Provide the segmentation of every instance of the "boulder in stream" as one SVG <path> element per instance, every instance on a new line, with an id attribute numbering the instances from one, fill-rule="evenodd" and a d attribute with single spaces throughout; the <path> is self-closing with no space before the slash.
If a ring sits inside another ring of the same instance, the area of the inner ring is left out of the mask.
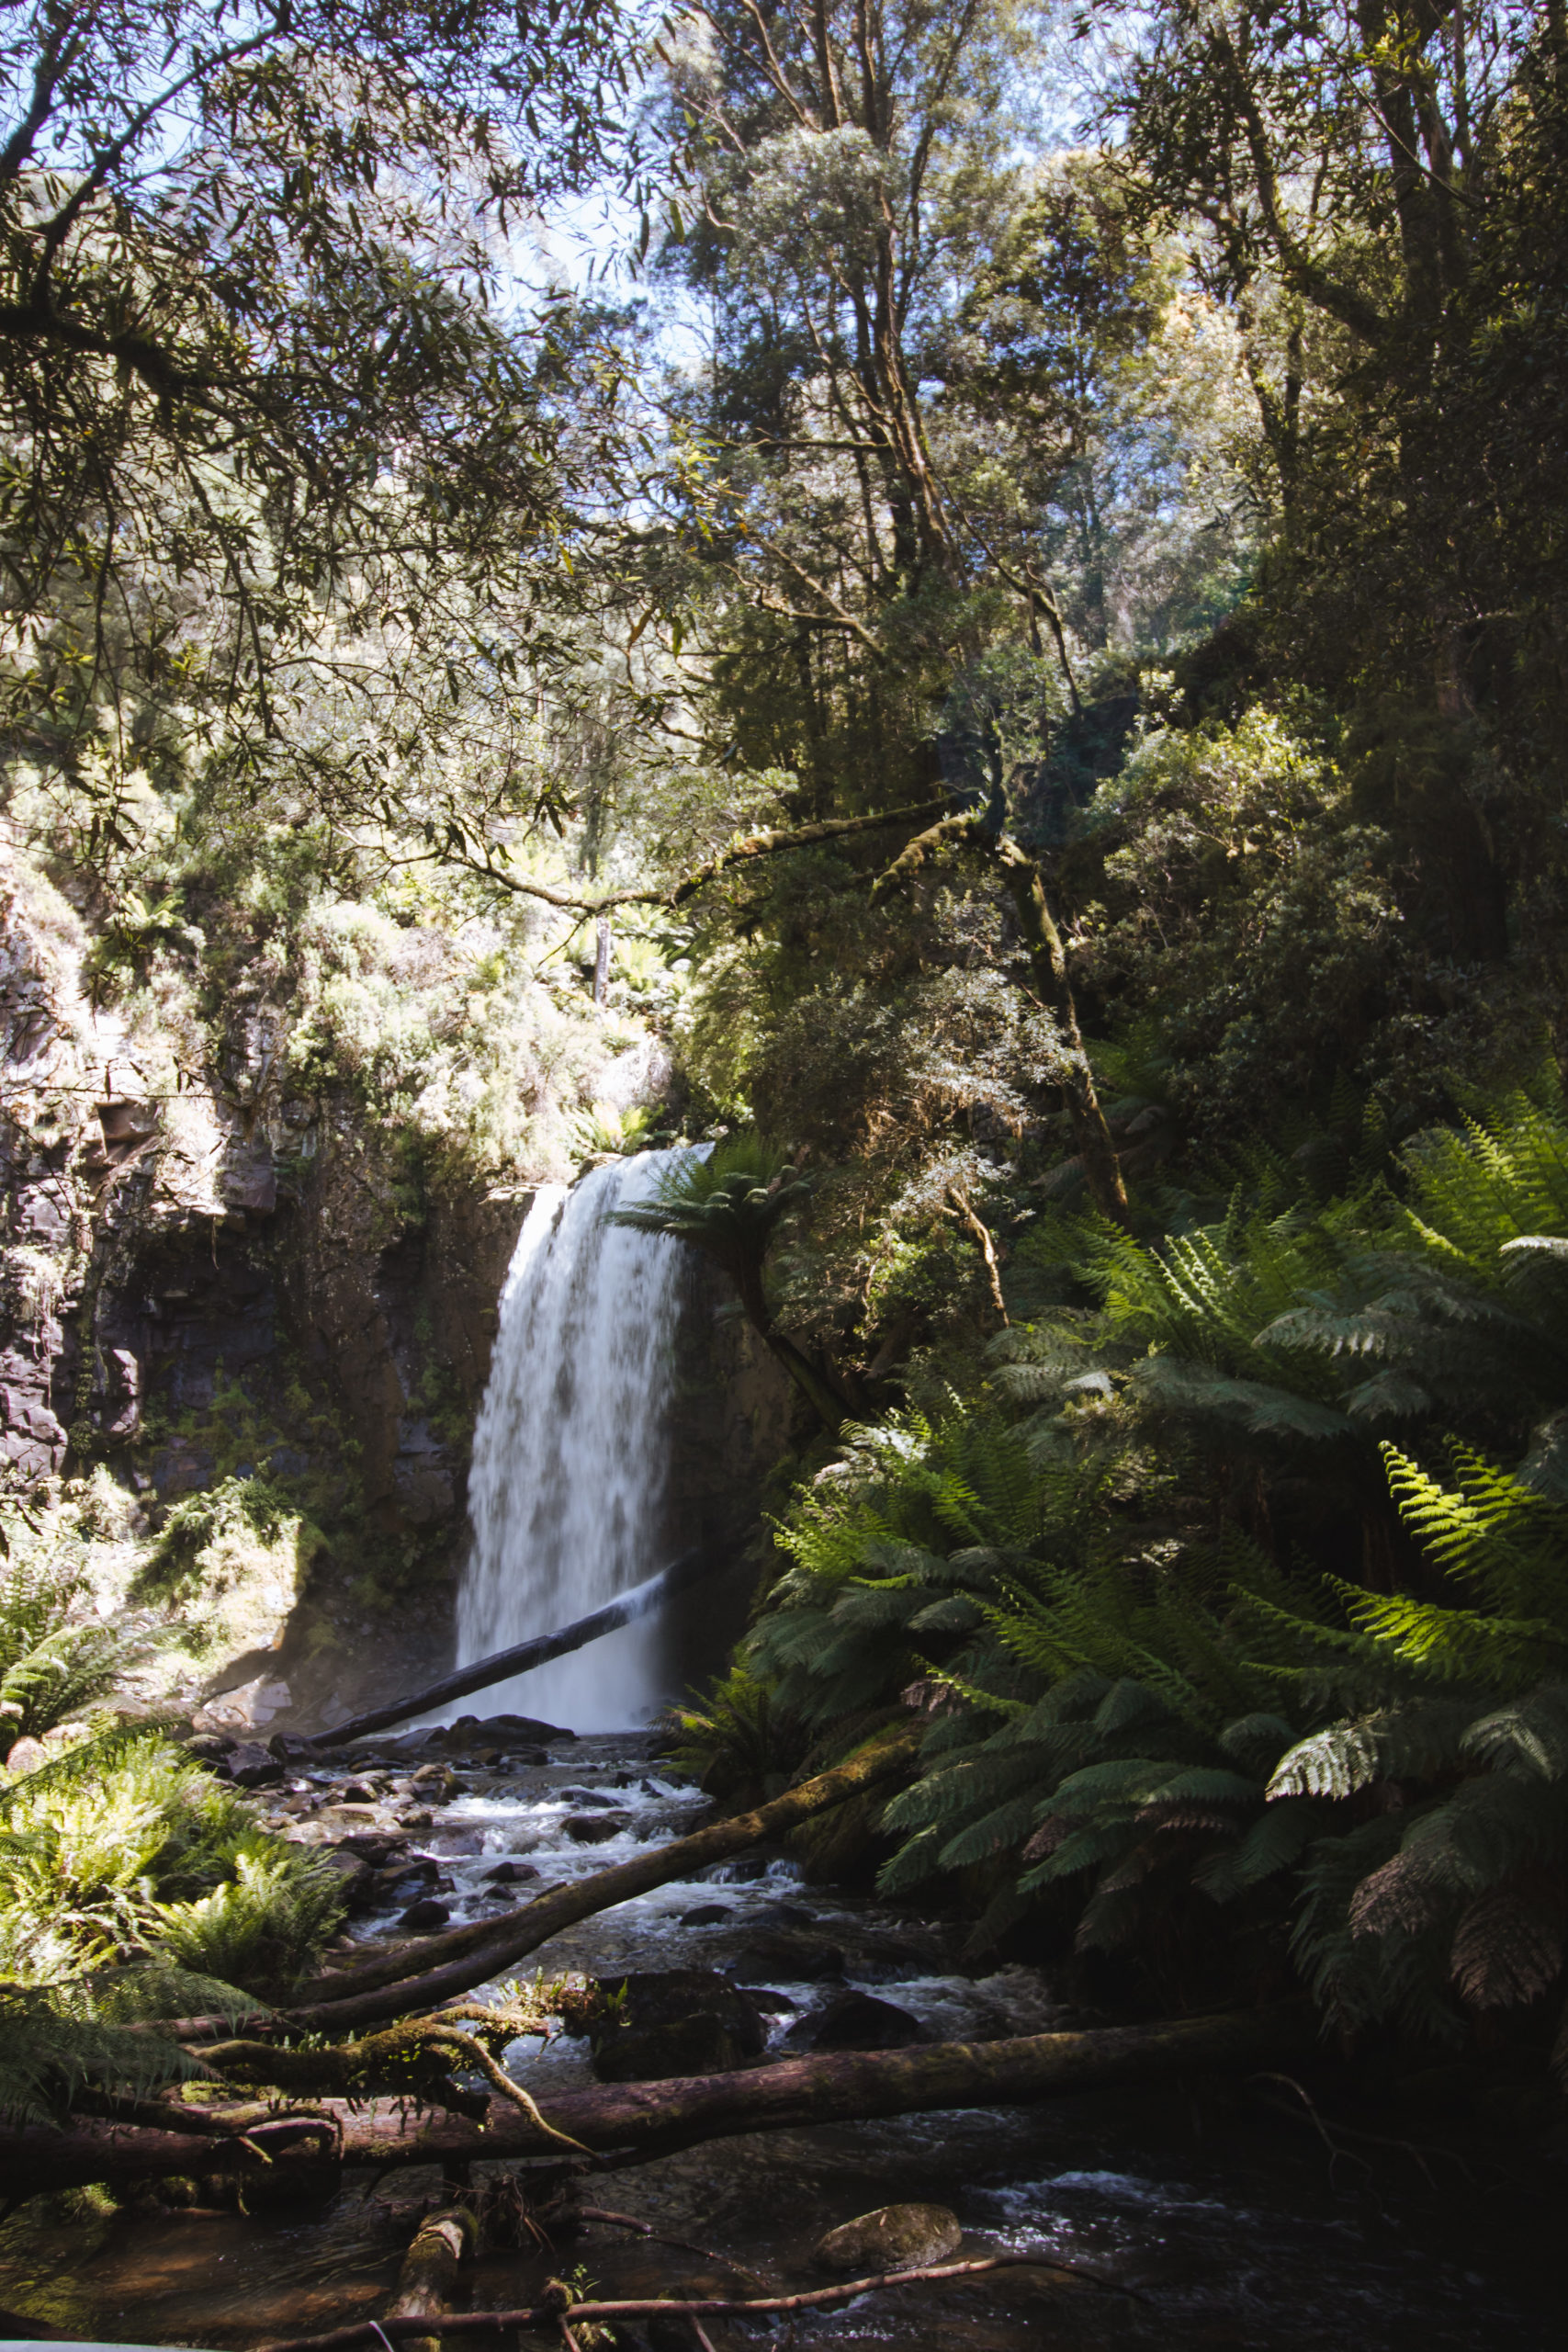
<path id="1" fill-rule="evenodd" d="M 444 1928 L 450 1920 L 449 1906 L 434 1896 L 424 1896 L 412 1904 L 400 1917 L 398 1925 L 413 1930 L 427 1931 Z"/>
<path id="2" fill-rule="evenodd" d="M 605 1843 L 630 1827 L 629 1816 L 616 1813 L 595 1813 L 569 1815 L 562 1823 L 563 1835 L 580 1845 Z"/>
<path id="3" fill-rule="evenodd" d="M 726 1966 L 726 1973 L 733 1978 L 757 1981 L 815 1982 L 843 1975 L 844 1955 L 841 1949 L 822 1939 L 794 1929 L 784 1929 L 749 1936 L 743 1948 Z"/>
<path id="4" fill-rule="evenodd" d="M 669 2079 L 680 2075 L 730 2071 L 762 2052 L 767 2036 L 762 2018 L 749 1997 L 719 1973 L 698 1969 L 636 1973 L 623 1978 L 599 1980 L 594 1989 L 615 2005 L 614 2014 L 592 2029 L 593 2068 L 600 2080 L 620 2082 Z"/>
<path id="5" fill-rule="evenodd" d="M 944 2262 L 958 2253 L 963 2231 L 954 2212 L 935 2204 L 913 2203 L 889 2206 L 863 2214 L 827 2233 L 816 2247 L 816 2259 L 822 2267 L 848 2276 L 868 2276 Z"/>
<path id="6" fill-rule="evenodd" d="M 869 2051 L 899 2049 L 930 2039 L 927 2030 L 910 2012 L 896 2005 L 853 1989 L 837 1996 L 790 2030 L 790 2041 L 814 2051 Z"/>
<path id="7" fill-rule="evenodd" d="M 610 2083 L 655 2081 L 731 2071 L 743 2064 L 746 2054 L 735 2034 L 713 2013 L 702 2013 L 657 2026 L 616 2028 L 593 2048 L 593 2067 L 598 2080 Z"/>
<path id="8" fill-rule="evenodd" d="M 539 1880 L 540 1873 L 536 1867 L 525 1861 L 509 1859 L 501 1862 L 482 1874 L 482 1883 L 492 1886 L 504 1886 Z"/>

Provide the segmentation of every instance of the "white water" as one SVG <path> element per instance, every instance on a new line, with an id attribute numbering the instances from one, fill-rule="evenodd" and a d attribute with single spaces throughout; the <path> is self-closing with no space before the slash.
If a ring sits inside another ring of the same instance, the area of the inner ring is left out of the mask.
<path id="1" fill-rule="evenodd" d="M 474 1542 L 458 1598 L 458 1666 L 572 1622 L 637 1584 L 666 1564 L 664 1511 L 670 1408 L 683 1253 L 676 1244 L 608 1224 L 611 1209 L 648 1194 L 658 1173 L 679 1155 L 647 1153 L 595 1170 L 572 1188 L 543 1187 L 521 1233 L 502 1294 L 494 1358 L 477 1426 L 469 1490 Z M 641 1724 L 674 1694 L 661 1668 L 659 1613 L 483 1693 L 484 1713 L 522 1712 L 587 1733 Z"/>

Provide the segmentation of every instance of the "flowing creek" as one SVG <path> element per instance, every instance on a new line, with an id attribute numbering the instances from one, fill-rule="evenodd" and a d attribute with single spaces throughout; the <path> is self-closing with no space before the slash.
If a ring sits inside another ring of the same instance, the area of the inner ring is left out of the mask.
<path id="1" fill-rule="evenodd" d="M 1556 2345 L 1544 2176 L 1531 2151 L 1326 2144 L 1281 2084 L 1168 2084 L 1083 2093 L 1025 2109 L 973 2110 L 737 2138 L 625 2170 L 588 2173 L 583 2202 L 637 2217 L 659 2240 L 592 2222 L 551 2248 L 483 2252 L 467 2276 L 472 2309 L 526 2305 L 557 2270 L 610 2295 L 732 2294 L 824 2284 L 813 2253 L 826 2230 L 888 2203 L 934 2202 L 957 2212 L 967 2253 L 1036 2247 L 1106 2274 L 1131 2296 L 1020 2269 L 955 2290 L 906 2289 L 794 2323 L 712 2322 L 715 2352 L 750 2344 L 939 2346 L 1002 2352 L 1049 2342 L 1075 2352 L 1235 2346 L 1287 2352 L 1488 2352 Z M 681 1289 L 679 1252 L 606 1221 L 615 1203 L 644 1196 L 669 1156 L 643 1155 L 538 1196 L 509 1275 L 473 1463 L 474 1536 L 457 1626 L 464 1663 L 571 1619 L 647 1577 L 675 1544 L 665 1512 L 666 1423 Z M 363 1941 L 482 1917 L 694 1826 L 705 1800 L 662 1771 L 649 1733 L 601 1728 L 648 1717 L 685 1679 L 652 1618 L 489 1694 L 489 1720 L 368 1742 L 257 1799 L 276 1826 L 309 1841 L 398 1837 L 403 1859 L 367 1885 L 352 1931 Z M 384 2315 L 417 2221 L 450 2196 L 431 2169 L 350 2175 L 329 2202 L 271 2206 L 252 2188 L 249 2213 L 140 2203 L 118 2213 L 29 2205 L 0 2227 L 0 2330 L 234 2348 Z M 853 1991 L 890 2006 L 926 2038 L 983 2040 L 1083 2024 L 1032 1968 L 959 1966 L 959 1932 L 841 1891 L 806 1887 L 786 1851 L 740 1859 L 583 1922 L 538 1955 L 547 1979 L 688 1969 L 721 1972 L 756 1994 L 768 2041 L 750 2064 L 809 2048 L 829 2007 Z M 506 2061 L 549 2113 L 551 2092 L 592 2080 L 588 2042 L 562 2036 L 514 2045 Z M 696 2339 L 671 2320 L 622 2340 L 630 2352 L 682 2352 Z M 529 1736 L 502 1710 L 566 1714 L 584 1735 Z"/>
<path id="2" fill-rule="evenodd" d="M 1526 2154 L 1511 2178 L 1495 2157 L 1474 2157 L 1468 2178 L 1437 2154 L 1430 2181 L 1398 2150 L 1373 2150 L 1371 2173 L 1270 2114 L 1254 2088 L 1213 2085 L 1082 2093 L 1028 2109 L 970 2111 L 743 2137 L 585 2180 L 582 2201 L 630 2214 L 713 2259 L 592 2223 L 554 2250 L 485 2253 L 468 2274 L 474 2309 L 525 2303 L 552 2271 L 581 2270 L 604 2294 L 746 2293 L 748 2273 L 792 2287 L 824 2283 L 811 2255 L 823 2231 L 886 2202 L 949 2204 L 965 2227 L 964 2253 L 1039 2245 L 1139 2290 L 1141 2301 L 1021 2270 L 940 2294 L 908 2289 L 796 2322 L 796 2345 L 943 2346 L 997 2352 L 1042 2344 L 1133 2352 L 1194 2346 L 1478 2352 L 1560 2342 L 1546 2295 L 1546 2202 Z M 0 2231 L 0 2307 L 61 2335 L 234 2348 L 384 2312 L 419 2213 L 445 2200 L 434 2169 L 349 2177 L 332 2203 L 234 2213 L 140 2207 L 107 2216 L 25 2209 Z M 968 1973 L 954 1965 L 944 1930 L 852 1894 L 803 1886 L 789 1857 L 777 1852 L 726 1864 L 581 1924 L 538 1955 L 549 1977 L 687 1967 L 719 1970 L 773 1993 L 769 2050 L 796 2051 L 823 2005 L 854 1987 L 911 2013 L 931 2036 L 977 2038 L 1073 2024 L 1038 1973 L 1017 1965 Z M 314 1770 L 260 1802 L 299 1832 L 331 1837 L 395 1822 L 451 1886 L 425 1893 L 461 1922 L 525 1896 L 486 1880 L 506 1860 L 537 1871 L 540 1888 L 606 1866 L 695 1823 L 705 1800 L 666 1776 L 642 1733 L 589 1736 L 482 1764 L 452 1756 L 461 1786 L 440 1804 L 409 1784 L 409 1741 L 355 1750 L 355 1798 L 344 1805 L 345 1765 Z M 517 2043 L 507 2059 L 548 2111 L 551 2088 L 592 2080 L 585 2041 Z M 419 1886 L 407 1884 L 355 1923 L 359 1938 L 388 1934 Z M 716 2347 L 788 2341 L 759 2323 L 711 2322 Z M 641 2343 L 658 2352 L 685 2340 L 673 2324 Z"/>

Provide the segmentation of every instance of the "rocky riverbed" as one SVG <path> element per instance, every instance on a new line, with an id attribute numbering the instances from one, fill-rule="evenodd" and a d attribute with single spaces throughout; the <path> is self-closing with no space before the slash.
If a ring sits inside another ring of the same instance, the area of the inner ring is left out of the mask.
<path id="1" fill-rule="evenodd" d="M 1102 2277 L 1104 2288 L 1024 2269 L 944 2291 L 910 2288 L 795 2322 L 795 2345 L 943 2346 L 1009 2352 L 1042 2343 L 1168 2352 L 1170 2346 L 1471 2352 L 1557 2342 L 1544 2253 L 1546 2195 L 1506 2143 L 1450 2154 L 1440 2127 L 1323 2136 L 1292 2086 L 1273 2080 L 1084 2094 L 1030 2109 L 950 2113 L 732 2139 L 628 2169 L 585 2172 L 575 2205 L 619 2220 L 550 2220 L 546 2245 L 521 2224 L 468 2266 L 465 2292 L 473 2309 L 525 2304 L 554 2273 L 609 2295 L 739 2294 L 826 2283 L 834 2274 L 830 2234 L 887 2206 L 938 2208 L 937 2219 L 874 2225 L 850 2243 L 871 2253 L 902 2227 L 964 2256 L 1032 2247 Z M 809 2049 L 890 2048 L 920 2039 L 980 2039 L 1094 2024 L 1031 1967 L 963 1964 L 955 1930 L 842 1892 L 806 1886 L 787 1851 L 752 1854 L 583 1922 L 539 1955 L 580 2030 L 582 1987 L 606 1994 L 595 2027 L 514 2045 L 506 2062 L 548 2113 L 553 2088 L 758 2065 Z M 235 1775 L 278 1827 L 333 1852 L 353 1904 L 344 1940 L 358 1953 L 397 1937 L 478 1918 L 694 1826 L 705 1800 L 666 1770 L 645 1736 L 583 1738 L 513 1716 L 362 1745 L 344 1760 L 211 1743 L 214 1768 Z M 272 2206 L 253 2188 L 247 2213 L 220 2207 L 26 2208 L 0 2231 L 3 2330 L 233 2348 L 384 2313 L 417 2221 L 453 2194 L 434 2170 L 347 2178 L 330 2201 Z M 673 2319 L 623 2335 L 628 2352 L 669 2352 L 696 2340 Z M 711 2322 L 715 2347 L 775 2340 L 761 2322 Z"/>

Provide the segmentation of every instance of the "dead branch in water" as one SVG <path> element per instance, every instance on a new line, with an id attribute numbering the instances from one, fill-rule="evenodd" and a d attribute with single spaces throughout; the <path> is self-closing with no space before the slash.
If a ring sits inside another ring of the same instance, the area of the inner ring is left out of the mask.
<path id="1" fill-rule="evenodd" d="M 835 2286 L 746 2300 L 717 2298 L 562 2301 L 548 2294 L 539 2305 L 505 2311 L 443 2315 L 442 2335 L 470 2335 L 658 2316 L 679 2316 L 695 2321 L 710 2317 L 784 2315 L 833 2307 L 869 2293 L 910 2286 L 960 2284 L 1010 2268 L 1038 2268 L 1145 2301 L 1137 2290 L 1086 2267 L 1061 2262 L 1047 2254 L 1009 2251 L 993 2256 L 874 2275 Z M 372 2344 L 380 2334 L 395 2342 L 420 2335 L 429 2321 L 391 2319 L 356 2323 L 311 2337 L 279 2340 L 258 2347 L 258 2352 L 351 2352 L 351 2347 Z"/>

